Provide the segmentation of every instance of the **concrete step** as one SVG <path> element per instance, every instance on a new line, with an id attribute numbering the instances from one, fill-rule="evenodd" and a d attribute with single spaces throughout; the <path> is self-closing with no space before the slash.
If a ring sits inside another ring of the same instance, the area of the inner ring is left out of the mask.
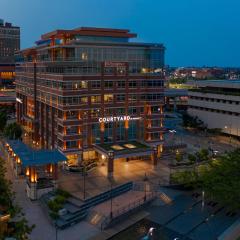
<path id="1" fill-rule="evenodd" d="M 98 212 L 91 210 L 88 215 L 87 220 L 86 218 L 87 222 L 88 222 L 93 225 L 99 228 L 100 230 L 101 228 L 102 222 L 106 219 L 106 218 L 107 217 L 102 214 Z"/>

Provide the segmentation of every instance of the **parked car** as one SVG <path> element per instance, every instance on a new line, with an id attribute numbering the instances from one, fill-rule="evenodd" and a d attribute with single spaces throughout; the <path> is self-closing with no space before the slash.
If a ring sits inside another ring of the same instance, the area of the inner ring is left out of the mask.
<path id="1" fill-rule="evenodd" d="M 71 172 L 82 172 L 83 171 L 83 167 L 82 166 L 74 165 L 67 165 L 66 167 L 66 171 L 67 170 Z"/>

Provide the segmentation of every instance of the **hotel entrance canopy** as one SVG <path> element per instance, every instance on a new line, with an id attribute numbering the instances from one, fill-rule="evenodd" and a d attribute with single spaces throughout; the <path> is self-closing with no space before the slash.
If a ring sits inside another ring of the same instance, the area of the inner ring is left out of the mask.
<path id="1" fill-rule="evenodd" d="M 6 142 L 9 148 L 21 161 L 21 163 L 24 167 L 45 165 L 50 164 L 55 164 L 62 161 L 66 161 L 67 160 L 66 156 L 62 154 L 59 150 L 56 149 L 52 150 L 36 150 L 31 148 L 22 142 L 18 140 L 7 140 Z"/>
<path id="2" fill-rule="evenodd" d="M 114 158 L 114 159 L 123 158 L 135 157 L 142 156 L 148 156 L 152 154 L 153 152 L 153 148 L 149 145 L 145 143 L 134 141 L 131 141 L 127 142 L 118 143 L 114 144 L 115 143 L 96 144 L 94 146 L 94 150 L 103 155 L 107 157 L 108 157 L 110 153 L 113 154 Z"/>

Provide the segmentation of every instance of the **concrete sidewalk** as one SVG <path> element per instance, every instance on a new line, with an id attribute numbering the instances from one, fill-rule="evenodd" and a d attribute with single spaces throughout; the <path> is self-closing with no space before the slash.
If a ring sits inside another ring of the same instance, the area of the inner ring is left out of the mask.
<path id="1" fill-rule="evenodd" d="M 6 161 L 6 169 L 7 167 L 6 178 L 12 182 L 12 187 L 15 194 L 15 202 L 21 207 L 24 214 L 30 225 L 36 225 L 32 232 L 30 236 L 30 240 L 51 240 L 56 239 L 56 230 L 54 226 L 50 223 L 46 214 L 48 213 L 44 213 L 38 201 L 31 201 L 26 195 L 25 188 L 26 184 L 24 179 L 20 178 L 16 179 L 11 168 L 10 163 Z M 83 221 L 67 229 L 63 230 L 57 230 L 58 240 L 64 240 L 68 239 L 75 240 L 86 240 L 95 235 L 100 233 L 100 230 L 87 222 Z M 4 158 L 5 156 L 3 149 L 0 149 L 0 152 Z"/>

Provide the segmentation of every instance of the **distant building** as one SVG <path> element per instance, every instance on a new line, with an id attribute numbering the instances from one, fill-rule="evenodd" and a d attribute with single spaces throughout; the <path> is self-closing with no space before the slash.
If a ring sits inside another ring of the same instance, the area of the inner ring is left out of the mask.
<path id="1" fill-rule="evenodd" d="M 14 82 L 15 80 L 15 64 L 0 64 L 0 88 L 15 88 Z"/>
<path id="2" fill-rule="evenodd" d="M 176 78 L 195 79 L 210 79 L 217 78 L 215 79 L 222 78 L 224 75 L 224 70 L 220 68 L 179 68 L 175 70 L 173 77 Z"/>
<path id="3" fill-rule="evenodd" d="M 13 83 L 15 79 L 15 60 L 14 53 L 20 49 L 20 28 L 12 25 L 12 24 L 7 22 L 5 23 L 1 18 L 0 20 L 0 88 L 4 87 L 5 88 L 13 88 Z"/>
<path id="4" fill-rule="evenodd" d="M 240 80 L 213 80 L 211 81 L 195 81 L 194 83 L 196 88 L 188 90 L 188 113 L 193 116 L 196 116 L 200 119 L 206 124 L 208 128 L 212 129 L 217 128 L 221 129 L 223 132 L 231 135 L 240 136 Z"/>
<path id="5" fill-rule="evenodd" d="M 12 25 L 13 24 L 6 22 L 5 24 L 3 20 L 0 20 L 0 64 L 14 63 L 14 53 L 20 49 L 20 28 Z"/>

